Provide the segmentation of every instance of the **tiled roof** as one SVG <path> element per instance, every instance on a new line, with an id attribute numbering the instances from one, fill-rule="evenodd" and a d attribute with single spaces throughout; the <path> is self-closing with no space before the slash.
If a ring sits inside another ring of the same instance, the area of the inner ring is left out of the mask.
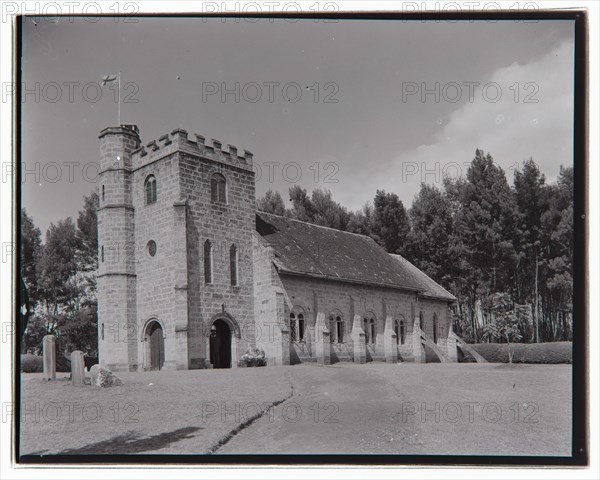
<path id="1" fill-rule="evenodd" d="M 275 251 L 275 264 L 279 271 L 285 273 L 318 277 L 334 280 L 395 288 L 419 292 L 432 297 L 452 301 L 456 298 L 450 294 L 411 264 L 397 255 L 391 256 L 372 239 L 366 236 L 315 225 L 281 216 L 260 212 L 256 212 L 256 230 Z"/>
<path id="2" fill-rule="evenodd" d="M 397 254 L 388 254 L 401 264 L 404 269 L 411 271 L 414 277 L 422 286 L 422 290 L 421 294 L 425 296 L 440 299 L 444 299 L 450 301 L 457 301 L 456 297 L 449 292 L 402 256 Z"/>

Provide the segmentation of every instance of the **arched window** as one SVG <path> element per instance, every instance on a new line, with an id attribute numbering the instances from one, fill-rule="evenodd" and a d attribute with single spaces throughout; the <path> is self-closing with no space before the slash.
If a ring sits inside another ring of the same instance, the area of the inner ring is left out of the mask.
<path id="1" fill-rule="evenodd" d="M 343 320 L 340 316 L 336 316 L 336 335 L 337 343 L 343 343 L 344 341 L 344 324 Z"/>
<path id="2" fill-rule="evenodd" d="M 236 245 L 232 245 L 230 249 L 230 270 L 231 286 L 238 286 L 238 250 Z"/>
<path id="3" fill-rule="evenodd" d="M 104 262 L 105 260 L 104 250 L 104 246 L 101 246 L 101 262 Z"/>
<path id="4" fill-rule="evenodd" d="M 396 343 L 399 344 L 400 340 L 400 335 L 399 322 L 398 320 L 394 320 L 394 331 L 396 335 Z"/>
<path id="5" fill-rule="evenodd" d="M 298 339 L 297 326 L 297 321 L 296 316 L 293 312 L 291 313 L 290 314 L 290 340 L 294 342 L 299 340 Z"/>
<path id="6" fill-rule="evenodd" d="M 364 341 L 368 344 L 376 344 L 376 337 L 377 333 L 376 328 L 376 323 L 374 317 L 364 318 L 364 329 L 366 336 Z"/>
<path id="7" fill-rule="evenodd" d="M 106 200 L 105 199 L 105 187 L 106 186 L 102 185 L 102 201 Z"/>
<path id="8" fill-rule="evenodd" d="M 297 317 L 298 319 L 298 325 L 299 341 L 303 341 L 304 340 L 305 330 L 305 322 L 304 317 L 302 313 L 299 313 Z"/>
<path id="9" fill-rule="evenodd" d="M 146 204 L 151 204 L 157 202 L 157 184 L 156 179 L 154 175 L 150 175 L 146 178 L 145 185 Z"/>
<path id="10" fill-rule="evenodd" d="M 303 313 L 298 313 L 290 312 L 290 340 L 296 342 L 300 342 L 304 340 L 305 328 L 305 322 Z"/>
<path id="11" fill-rule="evenodd" d="M 209 284 L 213 283 L 213 245 L 210 240 L 206 240 L 204 244 L 204 273 L 205 283 Z"/>
<path id="12" fill-rule="evenodd" d="M 369 322 L 370 328 L 370 335 L 371 343 L 374 344 L 376 343 L 376 334 L 377 334 L 376 330 L 376 326 L 375 319 L 371 318 Z"/>
<path id="13" fill-rule="evenodd" d="M 438 322 L 437 315 L 435 312 L 433 315 L 433 342 L 437 344 L 438 340 Z"/>
<path id="14" fill-rule="evenodd" d="M 402 319 L 400 322 L 400 333 L 399 337 L 400 341 L 400 344 L 405 344 L 406 336 L 406 326 L 404 321 Z"/>
<path id="15" fill-rule="evenodd" d="M 425 329 L 425 324 L 424 315 L 422 311 L 420 311 L 419 316 L 419 326 L 420 328 L 424 333 Z"/>
<path id="16" fill-rule="evenodd" d="M 329 319 L 330 343 L 335 343 L 335 339 L 336 335 L 335 336 L 336 331 L 335 318 L 332 314 L 331 316 L 330 314 Z"/>
<path id="17" fill-rule="evenodd" d="M 344 339 L 344 326 L 341 314 L 335 312 L 329 315 L 329 323 L 330 337 L 331 343 L 343 343 Z"/>
<path id="18" fill-rule="evenodd" d="M 214 173 L 211 178 L 211 201 L 214 202 L 226 204 L 227 203 L 226 186 L 226 179 L 222 174 L 218 173 Z"/>

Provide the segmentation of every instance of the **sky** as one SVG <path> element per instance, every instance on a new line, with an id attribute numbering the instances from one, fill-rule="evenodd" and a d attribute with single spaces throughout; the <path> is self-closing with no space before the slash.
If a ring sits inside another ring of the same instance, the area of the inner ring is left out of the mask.
<path id="1" fill-rule="evenodd" d="M 194 139 L 194 132 L 254 153 L 257 197 L 271 189 L 278 190 L 289 205 L 287 190 L 296 183 L 310 191 L 319 187 L 330 190 L 335 200 L 353 211 L 372 200 L 377 188 L 397 193 L 408 209 L 422 182 L 440 185 L 444 176 L 464 175 L 477 147 L 491 154 L 512 181 L 515 169 L 532 156 L 549 182 L 555 179 L 561 167 L 573 164 L 573 111 L 574 23 L 570 21 L 517 22 L 513 21 L 433 21 L 343 20 L 328 22 L 311 20 L 261 19 L 139 18 L 132 24 L 121 19 L 39 19 L 25 19 L 22 46 L 22 203 L 43 233 L 52 223 L 69 216 L 76 218 L 85 197 L 97 184 L 100 130 L 119 123 L 115 88 L 99 87 L 102 75 L 121 73 L 121 123 L 137 124 L 144 144 L 176 128 L 185 128 Z"/>

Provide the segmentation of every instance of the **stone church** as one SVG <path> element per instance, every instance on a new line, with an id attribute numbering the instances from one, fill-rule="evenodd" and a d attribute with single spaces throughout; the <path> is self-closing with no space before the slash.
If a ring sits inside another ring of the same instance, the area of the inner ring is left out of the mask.
<path id="1" fill-rule="evenodd" d="M 182 128 L 142 145 L 136 125 L 122 125 L 104 129 L 100 134 L 100 165 L 98 225 L 99 265 L 97 278 L 99 362 L 114 371 L 219 368 L 237 367 L 240 357 L 252 347 L 263 349 L 269 365 L 349 362 L 456 361 L 458 339 L 451 330 L 450 306 L 456 301 L 455 297 L 399 255 L 390 255 L 368 237 L 255 211 L 255 184 L 252 153 L 195 134 L 192 139 Z"/>

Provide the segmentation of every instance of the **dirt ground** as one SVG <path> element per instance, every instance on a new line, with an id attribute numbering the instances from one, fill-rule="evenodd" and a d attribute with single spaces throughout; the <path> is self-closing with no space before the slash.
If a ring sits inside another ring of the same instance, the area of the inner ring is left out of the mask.
<path id="1" fill-rule="evenodd" d="M 23 374 L 22 389 L 23 408 L 21 454 L 157 453 L 164 454 L 242 454 L 297 453 L 527 455 L 568 456 L 571 452 L 571 365 L 453 364 L 396 364 L 372 363 L 363 365 L 341 364 L 324 367 L 312 365 L 224 370 L 172 371 L 119 374 L 125 385 L 113 388 L 73 387 L 67 379 L 45 382 L 39 374 Z"/>

